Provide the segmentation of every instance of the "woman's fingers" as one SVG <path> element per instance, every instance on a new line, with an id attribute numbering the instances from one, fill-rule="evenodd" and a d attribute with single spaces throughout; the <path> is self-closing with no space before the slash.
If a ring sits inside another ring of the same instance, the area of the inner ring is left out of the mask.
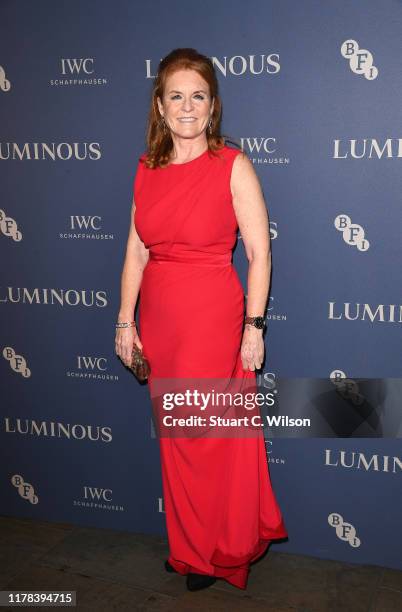
<path id="1" fill-rule="evenodd" d="M 121 359 L 123 363 L 127 366 L 131 365 L 132 357 L 132 353 L 134 342 L 140 349 L 144 348 L 137 332 L 134 328 L 121 328 L 116 331 L 115 345 L 115 349 L 117 356 Z"/>
<path id="2" fill-rule="evenodd" d="M 247 344 L 245 344 L 242 349 L 241 354 L 243 369 L 248 370 L 253 370 L 254 361 L 253 358 L 253 353 L 252 351 Z"/>
<path id="3" fill-rule="evenodd" d="M 261 353 L 261 351 L 257 351 L 257 353 L 254 359 L 254 364 L 256 369 L 260 369 L 262 365 L 263 360 L 263 356 Z"/>
<path id="4" fill-rule="evenodd" d="M 142 351 L 143 345 L 138 335 L 139 334 L 137 334 L 134 340 L 135 343 Z"/>
<path id="5" fill-rule="evenodd" d="M 241 350 L 241 358 L 244 370 L 248 370 L 253 371 L 256 369 L 260 369 L 262 365 L 264 354 L 264 343 L 262 337 L 255 340 L 248 335 L 243 337 L 242 345 Z"/>
<path id="6" fill-rule="evenodd" d="M 123 360 L 127 366 L 128 365 L 129 365 L 131 361 L 131 355 L 132 349 L 130 344 L 126 345 L 125 344 L 123 351 Z"/>

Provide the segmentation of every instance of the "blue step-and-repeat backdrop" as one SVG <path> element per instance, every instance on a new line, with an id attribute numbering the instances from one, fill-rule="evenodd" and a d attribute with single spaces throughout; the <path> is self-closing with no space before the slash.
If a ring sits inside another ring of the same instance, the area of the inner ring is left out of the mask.
<path id="1" fill-rule="evenodd" d="M 312 405 L 324 425 L 312 438 L 281 434 L 265 438 L 272 482 L 288 528 L 289 540 L 272 544 L 275 550 L 402 569 L 400 548 L 402 496 L 401 397 L 402 122 L 402 2 L 389 0 L 273 1 L 205 1 L 191 6 L 178 0 L 148 3 L 129 0 L 71 2 L 3 0 L 0 7 L 0 166 L 1 178 L 0 222 L 1 418 L 0 445 L 1 514 L 166 535 L 158 445 L 152 425 L 149 393 L 121 363 L 114 351 L 115 325 L 120 303 L 120 279 L 130 221 L 133 182 L 138 158 L 145 148 L 145 129 L 151 89 L 159 60 L 176 47 L 193 47 L 214 59 L 223 101 L 223 132 L 246 151 L 260 178 L 269 211 L 273 261 L 264 370 L 258 373 L 258 384 L 271 390 L 282 377 L 290 380 L 281 398 L 284 411 Z M 351 400 L 340 406 L 323 387 L 347 380 L 353 392 Z M 247 261 L 240 235 L 233 260 L 246 290 Z"/>

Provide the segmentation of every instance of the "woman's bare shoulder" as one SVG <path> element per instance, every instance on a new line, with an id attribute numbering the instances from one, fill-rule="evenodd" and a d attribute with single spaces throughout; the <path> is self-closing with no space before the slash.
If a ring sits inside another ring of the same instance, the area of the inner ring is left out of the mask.
<path id="1" fill-rule="evenodd" d="M 232 194 L 238 193 L 250 188 L 251 185 L 255 186 L 260 183 L 253 164 L 245 152 L 239 149 L 234 157 L 231 175 L 230 187 L 231 187 Z"/>

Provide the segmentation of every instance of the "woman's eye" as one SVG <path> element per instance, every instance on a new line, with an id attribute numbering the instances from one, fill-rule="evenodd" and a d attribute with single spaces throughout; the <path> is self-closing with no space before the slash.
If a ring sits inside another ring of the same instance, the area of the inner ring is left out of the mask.
<path id="1" fill-rule="evenodd" d="M 203 95 L 201 94 L 195 94 L 195 96 L 194 97 L 200 100 L 204 100 L 205 99 Z M 181 97 L 180 94 L 176 94 L 170 97 L 172 98 L 170 99 L 174 100 L 179 99 Z"/>

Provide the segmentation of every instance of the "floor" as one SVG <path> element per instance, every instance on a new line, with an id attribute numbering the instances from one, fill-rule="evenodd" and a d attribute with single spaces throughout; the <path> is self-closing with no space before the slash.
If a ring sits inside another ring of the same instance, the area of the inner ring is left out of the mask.
<path id="1" fill-rule="evenodd" d="M 162 537 L 22 519 L 0 516 L 0 590 L 76 590 L 77 608 L 81 610 L 107 611 L 118 610 L 230 612 L 234 611 L 299 612 L 402 612 L 402 572 L 375 566 L 355 565 L 278 552 L 269 549 L 264 557 L 251 566 L 247 590 L 240 590 L 219 579 L 211 588 L 196 592 L 187 591 L 184 577 L 166 572 L 163 564 L 168 552 L 167 542 Z M 15 607 L 0 607 L 1 610 L 15 610 Z"/>

